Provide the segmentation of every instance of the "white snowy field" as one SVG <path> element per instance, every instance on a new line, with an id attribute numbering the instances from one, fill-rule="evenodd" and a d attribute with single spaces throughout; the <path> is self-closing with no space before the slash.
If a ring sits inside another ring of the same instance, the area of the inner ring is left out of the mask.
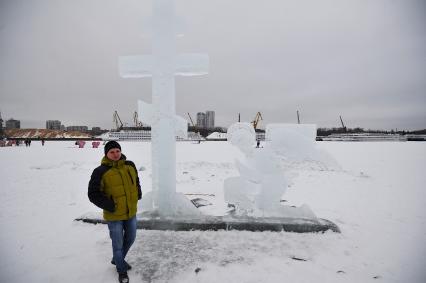
<path id="1" fill-rule="evenodd" d="M 331 232 L 302 234 L 282 232 L 206 231 L 183 232 L 138 230 L 137 239 L 128 256 L 128 262 L 134 267 L 129 273 L 131 282 L 419 282 L 426 283 L 426 143 L 406 142 L 341 143 L 319 142 L 319 146 L 337 160 L 341 168 L 332 167 L 312 162 L 298 167 L 293 183 L 283 198 L 291 205 L 308 204 L 318 217 L 329 219 L 341 227 L 341 234 Z M 103 154 L 103 148 L 95 149 L 89 148 L 77 149 L 73 142 L 49 142 L 43 147 L 36 141 L 30 146 L 0 148 L 0 252 L 0 282 L 91 282 L 117 282 L 116 270 L 109 262 L 111 258 L 111 247 L 107 226 L 72 221 L 85 213 L 99 211 L 87 198 L 87 186 L 92 170 L 99 164 Z M 177 190 L 186 193 L 189 198 L 201 197 L 213 204 L 200 208 L 204 213 L 220 215 L 226 212 L 222 188 L 224 179 L 238 174 L 233 161 L 240 153 L 225 142 L 206 142 L 199 144 L 177 142 Z M 138 142 L 122 142 L 122 151 L 138 167 L 144 193 L 150 190 L 150 143 Z"/>

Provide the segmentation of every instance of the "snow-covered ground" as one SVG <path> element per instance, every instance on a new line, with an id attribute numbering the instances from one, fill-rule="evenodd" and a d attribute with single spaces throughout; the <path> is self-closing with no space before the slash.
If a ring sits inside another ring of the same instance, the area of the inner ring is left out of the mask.
<path id="1" fill-rule="evenodd" d="M 297 169 L 297 176 L 283 198 L 291 205 L 308 204 L 318 216 L 335 222 L 342 230 L 341 234 L 329 232 L 316 234 L 230 231 L 183 232 L 138 230 L 137 240 L 127 258 L 133 268 L 129 274 L 131 282 L 420 282 L 426 282 L 426 143 L 407 142 L 337 143 L 320 141 L 319 146 L 337 160 L 341 168 L 330 167 L 315 163 L 307 163 Z M 87 186 L 92 170 L 98 165 L 104 149 L 76 148 L 73 142 L 49 142 L 43 147 L 36 141 L 29 147 L 16 147 L 0 148 L 0 252 L 0 282 L 117 282 L 115 268 L 109 263 L 112 249 L 106 225 L 92 225 L 72 220 L 86 213 L 98 211 L 87 199 Z M 222 187 L 224 179 L 238 174 L 233 161 L 240 153 L 225 142 L 203 142 L 199 144 L 180 142 L 177 146 L 177 190 L 186 193 L 189 198 L 201 198 L 213 204 L 199 208 L 205 213 L 219 215 L 226 213 Z M 139 168 L 143 191 L 150 191 L 150 142 L 122 142 L 123 151 Z"/>

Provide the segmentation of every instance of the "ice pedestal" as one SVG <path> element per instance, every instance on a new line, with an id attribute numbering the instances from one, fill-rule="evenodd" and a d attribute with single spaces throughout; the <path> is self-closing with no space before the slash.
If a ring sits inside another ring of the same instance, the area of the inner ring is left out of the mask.
<path id="1" fill-rule="evenodd" d="M 222 230 L 230 231 L 235 230 L 254 231 L 268 231 L 306 233 L 331 231 L 341 233 L 337 225 L 325 219 L 281 218 L 238 217 L 227 216 L 219 217 L 204 217 L 201 219 L 182 218 L 182 219 L 158 217 L 138 217 L 137 224 L 137 229 L 158 230 L 172 230 L 176 231 L 209 230 L 213 231 Z M 74 220 L 92 224 L 106 224 L 106 221 L 102 219 L 101 213 L 96 214 L 90 213 L 82 216 Z"/>
<path id="2" fill-rule="evenodd" d="M 139 218 L 148 218 L 165 217 L 171 219 L 200 219 L 204 218 L 204 216 L 184 194 L 180 193 L 173 193 L 173 200 L 170 204 L 168 202 L 167 213 L 162 213 L 162 211 L 157 209 L 154 198 L 155 196 L 155 192 L 147 192 L 143 197 L 141 201 L 141 208 L 138 215 Z"/>

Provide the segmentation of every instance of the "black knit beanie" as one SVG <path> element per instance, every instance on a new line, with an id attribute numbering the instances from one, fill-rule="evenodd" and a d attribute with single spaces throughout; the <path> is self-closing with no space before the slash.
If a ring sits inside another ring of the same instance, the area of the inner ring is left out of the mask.
<path id="1" fill-rule="evenodd" d="M 120 149 L 121 152 L 121 147 L 119 143 L 115 141 L 109 141 L 105 144 L 104 148 L 104 152 L 106 156 L 108 152 L 108 151 L 114 148 L 116 148 Z"/>

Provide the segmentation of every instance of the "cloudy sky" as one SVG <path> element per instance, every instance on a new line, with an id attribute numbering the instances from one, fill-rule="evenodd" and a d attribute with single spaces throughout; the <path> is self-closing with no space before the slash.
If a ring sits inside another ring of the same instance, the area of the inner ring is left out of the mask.
<path id="1" fill-rule="evenodd" d="M 302 123 L 314 123 L 321 127 L 340 127 L 339 114 L 348 126 L 376 129 L 426 129 L 426 0 L 265 0 L 261 1 L 241 0 L 176 0 L 176 12 L 186 23 L 185 36 L 177 38 L 178 52 L 208 53 L 210 58 L 209 75 L 200 77 L 177 77 L 176 82 L 176 112 L 188 119 L 187 111 L 195 118 L 196 112 L 211 110 L 216 111 L 216 124 L 226 127 L 237 120 L 240 112 L 243 121 L 251 121 L 259 110 L 263 114 L 264 123 L 297 123 L 296 110 L 300 111 Z M 67 126 L 74 125 L 100 126 L 108 129 L 113 127 L 112 116 L 116 109 L 122 120 L 130 125 L 139 99 L 151 102 L 151 79 L 121 79 L 118 73 L 118 57 L 122 55 L 151 54 L 151 38 L 148 25 L 151 12 L 151 1 L 145 0 L 0 0 L 0 109 L 3 119 L 20 119 L 22 128 L 44 127 L 46 119 L 59 120 Z"/>

